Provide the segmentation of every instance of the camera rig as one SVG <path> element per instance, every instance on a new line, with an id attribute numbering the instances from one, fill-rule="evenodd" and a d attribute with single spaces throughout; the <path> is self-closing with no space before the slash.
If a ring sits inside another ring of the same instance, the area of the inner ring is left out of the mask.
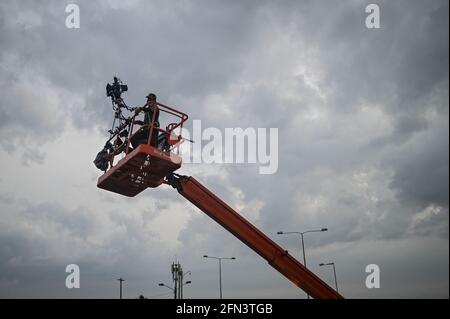
<path id="1" fill-rule="evenodd" d="M 129 116 L 128 118 L 123 115 L 122 110 L 123 109 L 130 111 L 134 111 L 135 108 L 128 107 L 122 97 L 122 93 L 128 91 L 128 86 L 121 81 L 118 77 L 114 76 L 112 84 L 107 83 L 106 88 L 106 96 L 111 98 L 112 106 L 115 113 L 111 130 L 108 131 L 112 136 L 117 130 L 121 131 L 129 122 Z M 115 127 L 115 123 L 118 118 L 119 122 L 118 127 Z"/>
<path id="2" fill-rule="evenodd" d="M 113 101 L 117 100 L 121 100 L 121 95 L 122 93 L 127 91 L 128 90 L 128 86 L 122 83 L 122 81 L 118 78 L 114 76 L 113 80 L 113 84 L 109 84 L 109 82 L 106 86 L 106 93 L 107 97 L 111 97 Z"/>
<path id="3" fill-rule="evenodd" d="M 107 162 L 113 151 L 114 147 L 111 141 L 114 136 L 127 137 L 128 135 L 127 127 L 130 122 L 130 117 L 125 117 L 122 110 L 125 109 L 131 112 L 137 108 L 129 108 L 122 97 L 122 93 L 128 91 L 128 85 L 124 84 L 118 77 L 114 76 L 112 84 L 107 83 L 106 88 L 106 96 L 111 98 L 112 107 L 114 112 L 114 116 L 111 129 L 109 130 L 110 136 L 102 150 L 97 155 L 94 164 L 100 169 L 105 171 L 108 166 Z M 118 122 L 116 126 L 116 121 Z"/>

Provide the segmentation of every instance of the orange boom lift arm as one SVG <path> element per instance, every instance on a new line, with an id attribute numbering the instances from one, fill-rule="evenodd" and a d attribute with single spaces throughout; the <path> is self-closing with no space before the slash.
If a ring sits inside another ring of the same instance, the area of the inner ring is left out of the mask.
<path id="1" fill-rule="evenodd" d="M 173 173 L 166 178 L 166 183 L 177 189 L 180 194 L 192 203 L 239 239 L 262 257 L 267 260 L 269 264 L 290 280 L 296 285 L 314 298 L 321 299 L 342 299 L 342 296 L 299 262 L 286 251 L 215 195 L 193 177 L 183 176 Z"/>

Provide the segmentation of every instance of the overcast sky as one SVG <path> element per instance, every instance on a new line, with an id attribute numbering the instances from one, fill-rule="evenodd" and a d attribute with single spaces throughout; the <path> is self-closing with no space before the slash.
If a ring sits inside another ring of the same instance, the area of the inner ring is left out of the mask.
<path id="1" fill-rule="evenodd" d="M 65 27 L 67 1 L 6 1 L 0 2 L 0 298 L 117 298 L 119 276 L 124 277 L 124 297 L 157 296 L 168 299 L 170 291 L 157 285 L 160 281 L 172 286 L 170 264 L 177 259 L 191 275 L 184 295 L 189 298 L 218 298 L 218 262 L 201 258 L 205 254 L 238 258 L 223 263 L 223 296 L 230 298 L 305 298 L 305 294 L 271 267 L 265 261 L 168 186 L 150 189 L 131 199 L 96 188 L 97 179 L 102 173 L 91 163 L 107 138 L 113 115 L 104 87 L 116 74 L 130 86 L 124 97 L 131 106 L 141 106 L 149 92 L 155 92 L 162 103 L 175 106 L 208 128 L 279 128 L 279 169 L 274 175 L 260 175 L 256 164 L 185 164 L 178 172 L 194 176 L 301 261 L 299 236 L 277 236 L 276 231 L 303 231 L 327 226 L 330 231 L 304 235 L 309 269 L 333 286 L 332 269 L 317 266 L 321 262 L 335 262 L 340 292 L 347 298 L 449 298 L 449 1 L 379 1 L 381 29 L 366 29 L 366 1 L 71 1 L 80 5 L 80 29 L 69 29 Z M 66 264 L 79 264 L 81 272 L 81 289 L 65 288 Z M 376 263 L 381 269 L 381 288 L 365 288 L 365 266 Z"/>

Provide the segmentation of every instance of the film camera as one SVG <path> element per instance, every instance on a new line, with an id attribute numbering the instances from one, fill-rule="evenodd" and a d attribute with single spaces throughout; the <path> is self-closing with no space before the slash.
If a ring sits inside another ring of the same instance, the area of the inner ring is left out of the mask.
<path id="1" fill-rule="evenodd" d="M 121 97 L 122 93 L 127 91 L 128 90 L 128 86 L 122 83 L 122 81 L 116 77 L 114 77 L 114 80 L 112 84 L 107 83 L 106 88 L 106 93 L 107 97 L 111 97 L 112 101 L 119 100 Z"/>

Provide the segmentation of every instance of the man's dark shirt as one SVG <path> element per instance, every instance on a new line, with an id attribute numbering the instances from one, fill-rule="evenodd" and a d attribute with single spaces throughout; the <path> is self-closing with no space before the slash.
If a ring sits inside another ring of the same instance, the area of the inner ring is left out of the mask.
<path id="1" fill-rule="evenodd" d="M 144 123 L 147 124 L 151 124 L 151 122 L 153 114 L 153 106 L 150 106 L 146 108 L 145 107 Z M 158 128 L 159 126 L 159 108 L 156 107 L 155 122 L 155 124 Z"/>

